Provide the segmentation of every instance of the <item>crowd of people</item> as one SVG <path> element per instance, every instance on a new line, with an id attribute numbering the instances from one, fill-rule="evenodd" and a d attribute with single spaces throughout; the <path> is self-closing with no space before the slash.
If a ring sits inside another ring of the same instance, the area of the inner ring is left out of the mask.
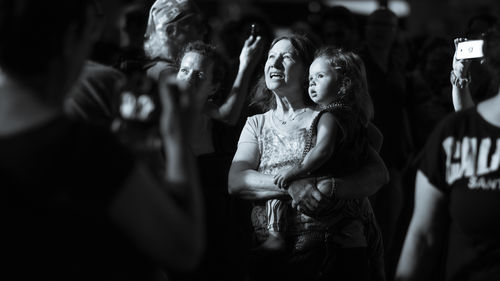
<path id="1" fill-rule="evenodd" d="M 153 3 L 130 0 L 78 0 L 70 1 L 0 0 L 0 164 L 1 186 L 6 188 L 7 212 L 3 280 L 150 280 L 154 281 L 229 280 L 372 280 L 500 280 L 500 133 L 500 22 L 492 15 L 472 15 L 461 39 L 431 37 L 413 41 L 405 36 L 397 15 L 385 6 L 377 9 L 362 22 L 344 6 L 325 7 L 319 27 L 301 22 L 279 31 L 264 16 L 249 14 L 213 29 L 205 13 L 194 0 L 157 0 Z M 482 58 L 457 59 L 457 43 L 473 39 L 484 40 Z"/>

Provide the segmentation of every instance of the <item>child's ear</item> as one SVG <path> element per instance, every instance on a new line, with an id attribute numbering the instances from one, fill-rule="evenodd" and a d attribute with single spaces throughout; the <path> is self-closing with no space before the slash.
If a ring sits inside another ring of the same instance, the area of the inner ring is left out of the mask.
<path id="1" fill-rule="evenodd" d="M 351 83 L 352 83 L 350 78 L 344 78 L 342 82 L 342 85 L 340 90 L 344 93 L 351 87 Z"/>

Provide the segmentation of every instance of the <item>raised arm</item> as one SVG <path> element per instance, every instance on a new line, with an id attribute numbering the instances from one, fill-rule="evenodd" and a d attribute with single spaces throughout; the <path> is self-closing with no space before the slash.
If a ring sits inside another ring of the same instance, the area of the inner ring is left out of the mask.
<path id="1" fill-rule="evenodd" d="M 260 36 L 255 37 L 251 35 L 245 42 L 240 55 L 239 69 L 231 90 L 228 96 L 222 105 L 220 106 L 210 103 L 207 104 L 205 110 L 206 114 L 213 118 L 231 125 L 235 125 L 238 121 L 247 95 L 249 91 L 249 85 L 251 77 L 262 53 L 262 44 Z"/>
<path id="2" fill-rule="evenodd" d="M 154 175 L 146 165 L 138 162 L 121 189 L 110 208 L 110 214 L 112 219 L 135 243 L 141 251 L 150 257 L 163 267 L 183 271 L 193 269 L 199 262 L 205 246 L 205 231 L 202 198 L 193 156 L 188 150 L 186 124 L 182 124 L 180 120 L 188 120 L 187 115 L 178 109 L 170 91 L 160 85 L 163 108 L 161 120 L 161 131 L 164 143 L 167 169 L 165 172 L 166 178 L 162 179 Z"/>
<path id="3" fill-rule="evenodd" d="M 265 200 L 275 198 L 284 198 L 288 197 L 288 191 L 280 189 L 274 184 L 274 180 L 272 175 L 267 175 L 260 173 L 256 170 L 259 163 L 260 154 L 259 153 L 257 143 L 240 143 L 233 159 L 228 178 L 228 190 L 231 195 L 234 195 L 244 199 L 255 200 Z"/>
<path id="4" fill-rule="evenodd" d="M 404 244 L 401 256 L 397 267 L 395 280 L 401 281 L 420 280 L 430 280 L 432 275 L 432 270 L 438 263 L 443 244 L 444 237 L 447 231 L 447 207 L 445 195 L 429 182 L 426 176 L 418 170 L 416 180 L 416 187 L 414 212 Z"/>
<path id="5" fill-rule="evenodd" d="M 450 75 L 450 79 L 452 86 L 452 96 L 453 104 L 455 111 L 459 111 L 474 106 L 469 86 L 470 81 L 469 68 L 471 61 L 467 59 L 456 59 L 456 48 L 458 43 L 464 41 L 464 38 L 458 38 L 454 40 L 455 46 L 455 53 L 453 59 L 452 71 Z"/>

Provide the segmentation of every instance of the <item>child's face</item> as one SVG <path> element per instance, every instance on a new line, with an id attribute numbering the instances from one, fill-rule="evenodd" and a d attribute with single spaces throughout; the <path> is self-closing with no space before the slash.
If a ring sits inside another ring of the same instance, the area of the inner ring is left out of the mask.
<path id="1" fill-rule="evenodd" d="M 183 56 L 179 70 L 177 74 L 177 79 L 185 83 L 188 91 L 195 93 L 195 101 L 197 106 L 203 106 L 209 95 L 213 93 L 216 87 L 213 82 L 213 62 L 208 58 L 196 52 L 187 52 Z"/>
<path id="2" fill-rule="evenodd" d="M 338 90 L 338 73 L 335 68 L 330 65 L 324 57 L 319 57 L 314 60 L 310 67 L 309 74 L 309 87 L 308 89 L 309 95 L 314 102 L 319 105 L 327 105 L 333 102 Z"/>

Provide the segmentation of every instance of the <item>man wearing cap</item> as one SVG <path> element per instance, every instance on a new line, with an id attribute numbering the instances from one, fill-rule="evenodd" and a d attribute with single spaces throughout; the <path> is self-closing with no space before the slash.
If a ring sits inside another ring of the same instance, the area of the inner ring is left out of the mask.
<path id="1" fill-rule="evenodd" d="M 197 5 L 191 0 L 157 0 L 151 8 L 148 21 L 145 37 L 144 49 L 146 54 L 152 61 L 147 67 L 148 76 L 156 80 L 158 79 L 160 72 L 166 69 L 175 69 L 175 61 L 179 53 L 187 43 L 203 39 L 207 31 L 203 22 L 203 18 Z"/>

